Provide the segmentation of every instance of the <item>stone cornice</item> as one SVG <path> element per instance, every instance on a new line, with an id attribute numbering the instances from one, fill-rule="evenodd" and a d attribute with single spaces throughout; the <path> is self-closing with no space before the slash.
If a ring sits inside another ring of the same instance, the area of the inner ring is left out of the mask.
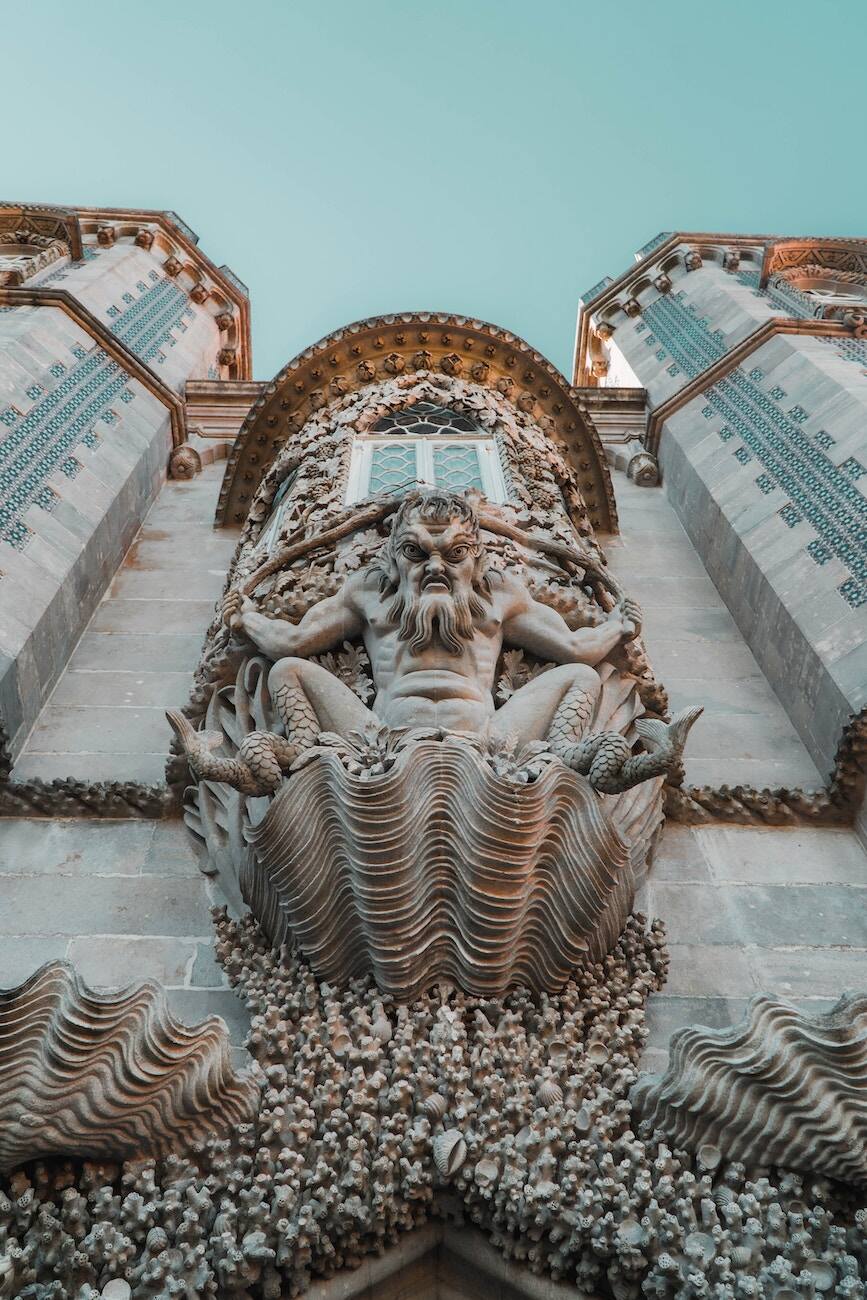
<path id="1" fill-rule="evenodd" d="M 739 366 L 741 362 L 775 336 L 788 334 L 851 339 L 854 331 L 842 322 L 821 320 L 776 317 L 763 322 L 758 328 L 731 349 L 713 365 L 709 367 L 652 411 L 648 418 L 645 443 L 650 453 L 657 455 L 662 428 L 669 418 Z"/>
<path id="2" fill-rule="evenodd" d="M 84 226 L 93 225 L 98 229 L 102 227 L 117 227 L 120 234 L 135 234 L 139 227 L 156 226 L 197 270 L 199 278 L 211 282 L 234 307 L 238 317 L 237 337 L 233 345 L 234 356 L 231 379 L 248 380 L 252 378 L 252 351 L 249 296 L 234 273 L 227 267 L 218 267 L 201 249 L 193 232 L 173 214 L 163 211 L 83 207 L 75 209 Z"/>
<path id="3" fill-rule="evenodd" d="M 159 379 L 151 369 L 146 365 L 70 293 L 60 289 L 26 285 L 18 288 L 0 288 L 0 306 L 17 307 L 26 306 L 47 307 L 61 310 L 77 324 L 119 365 L 140 383 L 168 409 L 171 423 L 173 445 L 178 446 L 186 440 L 186 420 L 184 403 L 180 396 Z"/>
<path id="4" fill-rule="evenodd" d="M 867 240 L 814 236 L 792 239 L 777 235 L 734 234 L 680 231 L 672 233 L 614 280 L 600 281 L 598 290 L 580 301 L 573 366 L 573 383 L 578 387 L 593 385 L 591 349 L 593 322 L 611 311 L 619 301 L 634 298 L 641 283 L 652 279 L 655 269 L 664 272 L 681 260 L 678 251 L 684 244 L 697 255 L 722 260 L 731 267 L 731 255 L 747 251 L 758 257 L 762 286 L 769 276 L 785 267 L 812 262 L 848 270 L 867 270 Z"/>
<path id="5" fill-rule="evenodd" d="M 508 400 L 532 415 L 546 431 L 562 439 L 595 530 L 617 532 L 617 515 L 610 478 L 599 437 L 581 411 L 574 388 L 548 360 L 515 335 L 493 325 L 460 315 L 417 311 L 377 317 L 353 323 L 327 336 L 286 364 L 253 405 L 241 429 L 227 465 L 216 516 L 217 525 L 242 523 L 260 480 L 282 444 L 316 411 L 348 392 L 393 375 L 416 370 L 437 370 L 498 389 Z"/>

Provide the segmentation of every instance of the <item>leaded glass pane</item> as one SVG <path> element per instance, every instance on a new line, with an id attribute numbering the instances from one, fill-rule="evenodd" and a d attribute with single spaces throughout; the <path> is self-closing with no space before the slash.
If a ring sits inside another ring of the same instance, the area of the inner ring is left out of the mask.
<path id="1" fill-rule="evenodd" d="M 273 547 L 280 530 L 285 512 L 289 503 L 288 494 L 297 476 L 298 471 L 294 470 L 286 477 L 273 498 L 271 512 L 260 534 L 258 545 L 270 551 Z"/>
<path id="2" fill-rule="evenodd" d="M 472 488 L 483 489 L 483 483 L 477 446 L 458 443 L 452 443 L 434 447 L 433 458 L 434 481 L 436 486 L 455 491 L 461 491 Z"/>
<path id="3" fill-rule="evenodd" d="M 390 446 L 378 445 L 373 447 L 371 455 L 368 493 L 373 494 L 382 492 L 391 493 L 406 487 L 418 478 L 416 447 L 412 444 L 397 444 Z"/>
<path id="4" fill-rule="evenodd" d="M 383 417 L 373 426 L 372 432 L 410 436 L 424 436 L 450 434 L 478 434 L 484 432 L 475 421 L 465 414 L 428 401 L 421 401 L 411 406 Z"/>

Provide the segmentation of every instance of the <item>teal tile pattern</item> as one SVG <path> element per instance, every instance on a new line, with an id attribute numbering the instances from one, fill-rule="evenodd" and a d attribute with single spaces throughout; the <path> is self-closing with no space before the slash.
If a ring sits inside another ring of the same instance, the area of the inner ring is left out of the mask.
<path id="1" fill-rule="evenodd" d="M 72 479 L 82 467 L 71 453 L 78 444 L 96 445 L 98 438 L 93 432 L 93 424 L 110 413 L 110 408 L 131 377 L 98 346 L 88 351 L 76 346 L 72 351 L 76 361 L 67 367 L 58 362 L 48 368 L 41 386 L 44 390 L 25 414 L 10 406 L 0 412 L 0 422 L 8 430 L 0 443 L 0 538 L 22 550 L 32 535 L 21 517 L 33 503 L 49 510 L 56 502 L 56 494 L 48 495 L 46 480 L 58 470 Z"/>
<path id="2" fill-rule="evenodd" d="M 41 384 L 30 384 L 25 395 L 34 403 L 25 414 L 12 404 L 0 411 L 0 432 L 9 431 L 0 442 L 0 538 L 17 549 L 24 549 L 33 534 L 21 517 L 33 503 L 49 511 L 59 499 L 45 481 L 58 470 L 71 481 L 82 468 L 70 451 L 80 443 L 94 450 L 101 442 L 93 427 L 99 420 L 110 427 L 119 420 L 110 405 L 118 399 L 125 404 L 133 400 L 135 394 L 126 386 L 131 376 L 96 346 L 88 351 L 78 345 L 72 348 L 72 365 L 58 359 L 49 366 Z M 145 363 L 166 361 L 165 345 L 174 346 L 172 332 L 196 316 L 184 291 L 169 278 L 152 271 L 148 281 L 137 282 L 138 298 L 131 293 L 123 293 L 124 309 L 112 304 L 106 311 L 112 333 Z M 65 270 L 53 278 L 65 278 Z"/>
<path id="3" fill-rule="evenodd" d="M 174 346 L 172 331 L 180 328 L 185 318 L 193 318 L 195 314 L 184 291 L 169 277 L 159 278 L 130 305 L 113 319 L 110 327 L 113 334 L 145 363 L 166 358 L 162 350 L 166 345 Z M 119 309 L 109 308 L 110 313 Z"/>
<path id="4" fill-rule="evenodd" d="M 786 392 L 776 385 L 766 392 L 762 387 L 764 375 L 755 368 L 750 375 L 738 367 L 704 394 L 701 415 L 719 424 L 718 435 L 724 442 L 736 435 L 741 444 L 733 454 L 745 466 L 755 458 L 762 466 L 763 475 L 750 475 L 759 490 L 767 495 L 776 487 L 786 493 L 794 515 L 809 522 L 817 537 L 805 547 L 812 558 L 823 564 L 834 558 L 844 565 L 850 575 L 836 590 L 853 609 L 867 604 L 867 500 L 856 483 L 867 470 L 853 456 L 837 466 L 827 453 L 835 442 L 825 430 L 809 433 L 810 413 L 801 405 L 786 406 Z M 644 317 L 669 356 L 690 376 L 698 375 L 725 354 L 723 338 L 680 292 L 662 296 L 644 309 Z M 791 518 L 780 513 L 782 523 L 792 526 Z"/>

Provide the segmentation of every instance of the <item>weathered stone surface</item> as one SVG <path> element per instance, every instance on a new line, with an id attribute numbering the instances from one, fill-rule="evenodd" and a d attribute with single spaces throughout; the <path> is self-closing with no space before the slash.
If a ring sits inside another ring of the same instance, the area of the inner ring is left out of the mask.
<path id="1" fill-rule="evenodd" d="M 149 876 L 131 880 L 124 876 L 82 876 L 65 878 L 60 898 L 55 893 L 57 886 L 46 876 L 8 876 L 3 881 L 4 908 L 0 911 L 0 934 L 75 935 L 98 933 L 156 935 L 171 932 L 182 935 L 207 935 L 210 927 L 209 905 L 200 881 Z"/>
<path id="2" fill-rule="evenodd" d="M 188 695 L 190 678 L 233 545 L 231 532 L 215 536 L 210 520 L 219 483 L 219 468 L 210 465 L 195 483 L 168 481 L 163 487 L 125 560 L 72 656 L 48 704 L 41 713 L 15 768 L 15 779 L 61 779 L 135 781 L 147 784 L 163 782 L 171 734 L 163 709 L 180 704 Z"/>

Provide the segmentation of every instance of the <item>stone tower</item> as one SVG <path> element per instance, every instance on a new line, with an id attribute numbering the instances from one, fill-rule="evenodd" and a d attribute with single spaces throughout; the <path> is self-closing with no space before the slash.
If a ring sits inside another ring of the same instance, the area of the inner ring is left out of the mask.
<path id="1" fill-rule="evenodd" d="M 865 638 L 867 510 L 867 249 L 862 241 L 665 233 L 645 246 L 628 272 L 599 282 L 582 300 L 576 349 L 574 383 L 606 389 L 641 388 L 646 394 L 647 414 L 638 449 L 657 457 L 666 492 L 713 581 L 822 773 L 830 776 L 844 729 L 867 703 L 867 642 Z"/>
<path id="2" fill-rule="evenodd" d="M 0 416 L 4 433 L 0 526 L 5 612 L 0 705 L 6 731 L 6 753 L 13 761 L 159 489 L 172 453 L 188 440 L 184 392 L 189 380 L 242 380 L 250 378 L 251 354 L 248 298 L 245 288 L 227 267 L 217 268 L 198 247 L 198 238 L 174 213 L 20 207 L 0 205 L 0 338 L 2 389 Z"/>

